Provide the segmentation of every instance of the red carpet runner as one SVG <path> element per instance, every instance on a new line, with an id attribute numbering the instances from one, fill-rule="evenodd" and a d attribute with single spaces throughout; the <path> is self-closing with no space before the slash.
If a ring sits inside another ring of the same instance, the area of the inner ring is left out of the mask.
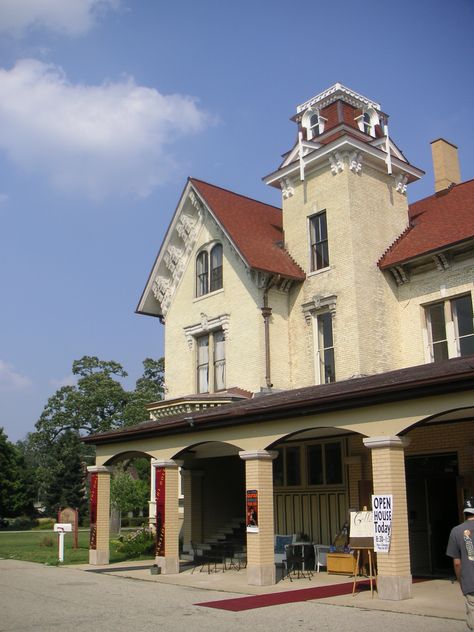
<path id="1" fill-rule="evenodd" d="M 288 591 L 249 596 L 223 600 L 199 603 L 194 605 L 226 610 L 234 612 L 289 603 L 325 598 L 343 595 L 352 593 L 353 585 L 353 581 L 347 583 Z M 357 583 L 357 590 L 369 588 L 369 582 L 365 580 Z"/>

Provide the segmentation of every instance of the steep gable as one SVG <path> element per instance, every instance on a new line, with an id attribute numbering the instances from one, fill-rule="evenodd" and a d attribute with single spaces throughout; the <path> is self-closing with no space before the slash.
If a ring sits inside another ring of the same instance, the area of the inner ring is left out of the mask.
<path id="1" fill-rule="evenodd" d="M 207 214 L 212 218 L 248 269 L 273 275 L 290 281 L 304 281 L 305 274 L 283 247 L 282 211 L 278 208 L 229 191 L 194 178 L 189 178 L 181 197 L 137 307 L 136 313 L 165 317 L 188 262 L 199 232 Z"/>

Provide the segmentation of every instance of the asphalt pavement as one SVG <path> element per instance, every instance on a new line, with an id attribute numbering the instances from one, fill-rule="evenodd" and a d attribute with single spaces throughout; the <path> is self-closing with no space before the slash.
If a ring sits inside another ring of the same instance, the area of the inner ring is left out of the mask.
<path id="1" fill-rule="evenodd" d="M 13 560 L 0 560 L 0 632 L 87 632 L 98 630 L 102 632 L 172 632 L 214 632 L 227 632 L 244 629 L 254 632 L 266 631 L 315 630 L 319 632 L 354 632 L 358 630 L 379 630 L 385 632 L 462 632 L 466 631 L 462 599 L 458 587 L 450 582 L 430 583 L 430 600 L 426 601 L 429 587 L 424 586 L 418 597 L 398 604 L 420 601 L 424 606 L 417 612 L 414 602 L 406 611 L 394 610 L 397 606 L 366 595 L 341 597 L 292 603 L 236 612 L 198 606 L 198 603 L 243 596 L 243 589 L 232 592 L 232 577 L 237 577 L 241 584 L 243 575 L 227 573 L 210 577 L 206 580 L 205 573 L 193 579 L 194 586 L 182 580 L 186 573 L 180 574 L 181 584 L 171 583 L 172 577 L 152 577 L 148 568 L 135 570 L 132 564 L 129 572 L 91 572 L 92 567 L 54 567 Z M 280 590 L 296 590 L 310 585 L 299 583 L 280 582 Z"/>

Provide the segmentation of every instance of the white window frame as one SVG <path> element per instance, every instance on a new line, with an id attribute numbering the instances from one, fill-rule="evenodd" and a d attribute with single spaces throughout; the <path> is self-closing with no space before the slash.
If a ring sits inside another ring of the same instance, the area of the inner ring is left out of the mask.
<path id="1" fill-rule="evenodd" d="M 458 319 L 456 309 L 456 301 L 461 298 L 470 297 L 472 306 L 472 296 L 469 292 L 458 295 L 449 297 L 423 305 L 424 319 L 425 325 L 424 329 L 425 349 L 425 357 L 427 362 L 435 362 L 433 349 L 433 345 L 430 308 L 439 305 L 443 305 L 444 309 L 444 315 L 445 337 L 447 348 L 448 359 L 461 356 L 460 337 L 458 327 Z M 469 336 L 474 335 L 474 333 L 467 335 Z"/>
<path id="2" fill-rule="evenodd" d="M 195 257 L 195 298 L 199 299 L 210 294 L 223 290 L 223 263 L 224 259 L 223 252 L 223 244 L 219 241 L 213 241 L 200 248 Z M 221 266 L 222 270 L 221 275 L 221 283 L 220 287 L 211 290 L 212 280 L 212 265 L 213 259 L 212 254 L 214 250 L 219 245 L 221 249 Z M 199 288 L 200 285 L 198 271 L 198 261 L 203 255 L 205 254 L 206 267 L 205 274 L 205 282 L 206 290 L 201 292 Z"/>
<path id="3" fill-rule="evenodd" d="M 326 209 L 322 209 L 308 217 L 308 227 L 309 249 L 309 259 L 310 257 L 309 265 L 310 273 L 320 272 L 320 271 L 329 269 L 330 265 L 329 233 L 328 222 L 328 215 Z M 317 267 L 317 259 L 313 252 L 313 239 L 315 232 L 315 220 L 323 215 L 325 219 L 325 226 L 327 235 L 326 240 L 321 240 L 318 242 L 314 241 L 315 245 L 326 242 L 327 258 L 327 265 L 319 267 Z"/>

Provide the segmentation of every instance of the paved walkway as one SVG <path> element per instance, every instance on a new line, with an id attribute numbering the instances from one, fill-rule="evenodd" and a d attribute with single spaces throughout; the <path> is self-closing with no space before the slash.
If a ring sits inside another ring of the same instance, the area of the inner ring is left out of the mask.
<path id="1" fill-rule="evenodd" d="M 325 573 L 315 574 L 311 580 L 284 581 L 269 587 L 251 587 L 246 585 L 245 570 L 211 574 L 186 571 L 174 576 L 151 576 L 147 563 L 137 562 L 99 568 L 88 566 L 51 567 L 12 560 L 0 560 L 0 632 L 49 632 L 59 628 L 64 632 L 89 632 L 94 629 L 103 632 L 157 631 L 166 632 L 197 632 L 206 631 L 235 632 L 236 627 L 249 628 L 254 632 L 309 630 L 321 632 L 352 632 L 359 629 L 381 629 L 385 632 L 465 632 L 463 601 L 458 586 L 448 581 L 421 582 L 413 586 L 413 599 L 401 602 L 382 601 L 366 592 L 328 599 L 289 603 L 239 612 L 202 607 L 195 604 L 246 595 L 293 590 L 331 583 L 348 582 L 348 577 L 329 576 Z"/>

